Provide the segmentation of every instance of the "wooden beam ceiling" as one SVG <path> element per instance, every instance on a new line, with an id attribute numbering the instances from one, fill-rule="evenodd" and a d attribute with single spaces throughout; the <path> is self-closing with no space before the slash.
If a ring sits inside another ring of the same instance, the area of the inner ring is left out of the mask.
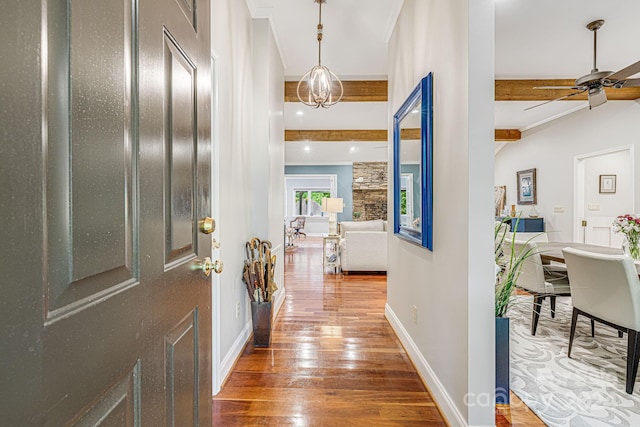
<path id="1" fill-rule="evenodd" d="M 534 87 L 547 86 L 574 86 L 574 80 L 568 79 L 530 79 L 526 80 L 495 80 L 495 101 L 541 101 L 552 100 L 576 91 L 571 89 L 564 90 L 560 89 L 533 89 Z M 374 81 L 343 81 L 344 95 L 341 102 L 388 102 L 388 82 L 384 80 L 376 80 Z M 606 88 L 607 98 L 611 100 L 634 100 L 640 98 L 640 87 L 622 88 L 623 89 Z M 299 102 L 296 94 L 297 82 L 286 81 L 284 91 L 284 102 Z M 569 98 L 573 100 L 586 100 L 586 93 Z"/>
<path id="2" fill-rule="evenodd" d="M 575 92 L 574 90 L 546 89 L 532 89 L 541 86 L 573 86 L 574 80 L 569 79 L 531 79 L 527 80 L 495 80 L 495 101 L 546 101 L 555 99 Z M 285 130 L 285 141 L 326 141 L 330 142 L 353 141 L 364 141 L 379 142 L 388 140 L 387 130 Z M 374 81 L 343 81 L 345 93 L 342 102 L 371 102 L 375 101 L 386 102 L 388 88 L 387 81 L 378 80 Z M 606 88 L 607 98 L 612 101 L 619 100 L 633 100 L 640 99 L 640 87 L 618 89 Z M 516 129 L 495 129 L 495 142 L 513 142 L 521 139 L 521 132 Z M 285 102 L 299 102 L 296 95 L 296 89 L 298 82 L 285 82 Z M 587 100 L 586 93 L 569 98 L 571 100 Z M 413 130 L 411 137 L 407 134 L 407 139 L 418 139 L 418 133 Z"/>
<path id="3" fill-rule="evenodd" d="M 383 129 L 381 130 L 285 130 L 285 141 L 289 142 L 296 141 L 326 141 L 330 142 L 353 141 L 376 142 L 387 141 L 387 130 Z"/>
<path id="4" fill-rule="evenodd" d="M 378 130 L 285 130 L 285 142 L 308 141 L 339 142 L 353 141 L 366 142 L 375 142 L 388 141 L 387 131 L 383 129 Z M 521 139 L 521 132 L 516 129 L 495 129 L 495 141 L 504 142 L 512 142 Z M 402 136 L 403 139 L 420 139 L 420 129 L 403 129 Z"/>
<path id="5" fill-rule="evenodd" d="M 576 92 L 575 90 L 569 89 L 533 89 L 534 87 L 547 86 L 573 86 L 576 81 L 568 79 L 550 79 L 545 80 L 495 80 L 495 101 L 543 101 L 552 100 Z M 605 88 L 608 100 L 634 100 L 640 98 L 640 87 L 618 89 L 610 88 Z M 573 96 L 569 100 L 586 100 L 588 95 L 584 94 Z"/>
<path id="6" fill-rule="evenodd" d="M 534 87 L 547 86 L 574 86 L 574 80 L 568 79 L 530 79 L 526 80 L 495 80 L 495 101 L 541 101 L 552 100 L 576 91 L 571 89 L 564 90 L 560 89 L 533 89 Z M 342 102 L 386 102 L 388 98 L 388 82 L 383 80 L 373 81 L 343 81 L 344 93 Z M 623 89 L 606 88 L 607 98 L 611 100 L 634 100 L 640 98 L 640 87 L 622 88 Z M 284 102 L 299 102 L 296 94 L 297 82 L 285 82 L 284 97 Z M 586 93 L 570 98 L 572 100 L 586 100 Z"/>
<path id="7" fill-rule="evenodd" d="M 401 139 L 404 140 L 419 140 L 421 137 L 421 129 L 419 128 L 403 128 L 405 129 L 401 129 Z"/>
<path id="8" fill-rule="evenodd" d="M 388 82 L 385 80 L 372 80 L 367 81 L 342 81 L 344 92 L 341 102 L 386 102 L 388 99 Z M 297 81 L 286 81 L 284 89 L 284 102 L 299 102 L 296 92 L 298 83 Z M 305 83 L 301 88 L 302 93 L 306 87 Z"/>
<path id="9" fill-rule="evenodd" d="M 521 132 L 516 129 L 495 129 L 495 142 L 512 142 L 517 141 L 521 139 Z"/>

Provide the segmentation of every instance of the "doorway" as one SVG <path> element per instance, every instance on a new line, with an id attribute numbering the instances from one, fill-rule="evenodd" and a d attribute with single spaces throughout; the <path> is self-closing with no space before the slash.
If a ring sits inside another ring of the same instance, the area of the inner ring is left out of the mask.
<path id="1" fill-rule="evenodd" d="M 127 1 L 119 2 L 24 2 L 3 14 L 2 29 L 7 39 L 20 40 L 1 50 L 10 103 L 5 103 L 10 118 L 2 123 L 4 142 L 0 165 L 3 176 L 2 200 L 6 200 L 3 261 L 4 303 L 0 311 L 0 320 L 8 334 L 0 338 L 3 348 L 3 383 L 2 422 L 7 425 L 211 425 L 211 311 L 211 291 L 207 258 L 211 256 L 210 223 L 210 156 L 197 154 L 210 152 L 209 107 L 209 2 Z"/>
<path id="2" fill-rule="evenodd" d="M 612 223 L 616 216 L 633 212 L 635 188 L 634 145 L 629 145 L 606 150 L 575 156 L 575 175 L 574 180 L 575 186 L 574 215 L 574 241 L 590 244 L 613 247 L 621 247 L 623 236 L 612 231 Z"/>

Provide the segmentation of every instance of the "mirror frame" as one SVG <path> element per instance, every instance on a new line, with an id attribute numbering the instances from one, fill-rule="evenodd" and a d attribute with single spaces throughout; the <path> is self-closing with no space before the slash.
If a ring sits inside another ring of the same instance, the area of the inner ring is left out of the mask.
<path id="1" fill-rule="evenodd" d="M 394 219 L 394 234 L 398 237 L 433 251 L 433 73 L 430 73 L 422 79 L 393 117 L 394 135 L 393 157 L 394 174 L 393 187 Z M 421 107 L 420 146 L 420 189 L 421 193 L 420 208 L 420 226 L 418 230 L 400 225 L 401 173 L 401 126 L 401 122 L 411 112 L 419 98 Z"/>

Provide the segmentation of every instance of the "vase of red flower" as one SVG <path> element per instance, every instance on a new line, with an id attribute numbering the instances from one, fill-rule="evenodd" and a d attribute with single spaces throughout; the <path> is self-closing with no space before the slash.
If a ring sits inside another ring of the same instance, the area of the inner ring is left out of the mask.
<path id="1" fill-rule="evenodd" d="M 625 214 L 617 217 L 613 222 L 613 228 L 614 232 L 618 232 L 624 234 L 625 239 L 624 239 L 622 247 L 624 252 L 635 260 L 640 260 L 640 217 L 628 214 Z"/>

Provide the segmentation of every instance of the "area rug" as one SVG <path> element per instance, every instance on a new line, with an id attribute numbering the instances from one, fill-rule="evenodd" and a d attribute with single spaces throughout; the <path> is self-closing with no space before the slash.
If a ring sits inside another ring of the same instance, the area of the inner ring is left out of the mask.
<path id="1" fill-rule="evenodd" d="M 536 336 L 531 336 L 530 331 L 533 298 L 529 296 L 517 296 L 507 313 L 510 318 L 510 370 L 512 391 L 549 426 L 640 426 L 640 381 L 636 382 L 633 395 L 625 393 L 626 356 L 627 334 L 622 339 L 618 337 L 617 331 L 604 325 L 596 323 L 595 337 L 591 337 L 589 318 L 579 317 L 572 350 L 572 358 L 567 357 L 572 308 L 570 298 L 558 298 L 555 319 L 551 319 L 548 300 L 544 302 Z"/>

